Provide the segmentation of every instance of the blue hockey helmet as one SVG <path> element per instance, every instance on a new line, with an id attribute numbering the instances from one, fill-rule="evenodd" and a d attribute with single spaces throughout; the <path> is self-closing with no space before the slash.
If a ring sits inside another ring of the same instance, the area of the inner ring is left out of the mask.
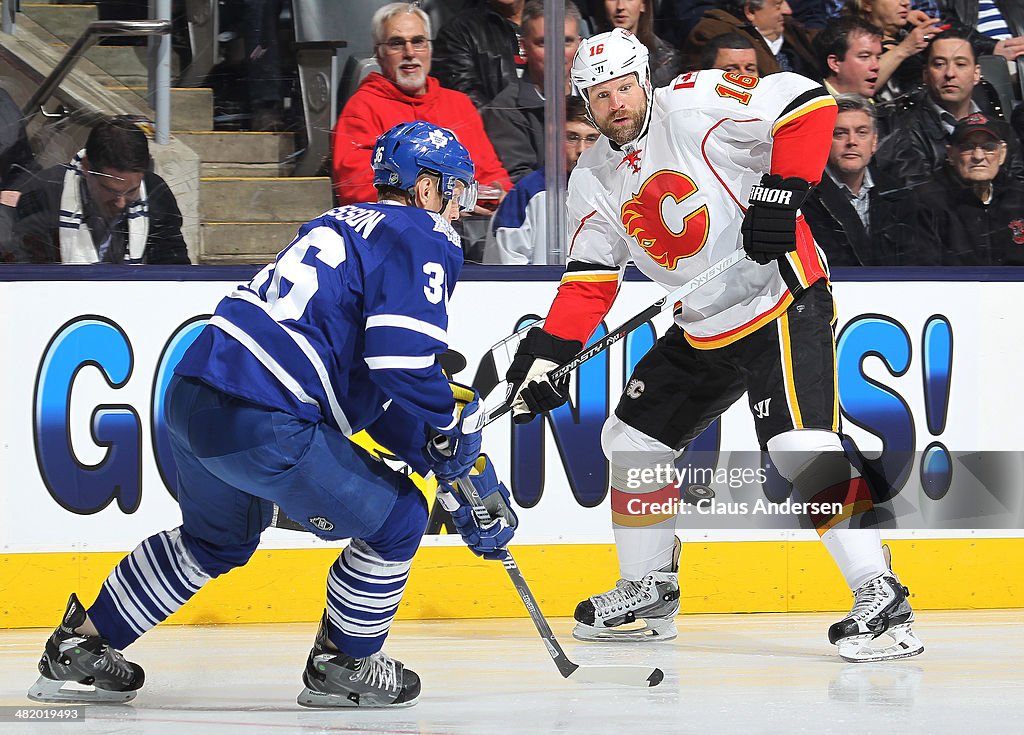
<path id="1" fill-rule="evenodd" d="M 443 210 L 454 195 L 456 182 L 461 182 L 465 188 L 458 201 L 461 211 L 470 211 L 475 204 L 477 187 L 474 178 L 474 165 L 468 151 L 449 130 L 424 121 L 415 121 L 396 125 L 377 138 L 372 159 L 375 186 L 387 185 L 407 192 L 412 191 L 419 176 L 426 171 L 440 177 L 440 192 L 444 200 Z"/>

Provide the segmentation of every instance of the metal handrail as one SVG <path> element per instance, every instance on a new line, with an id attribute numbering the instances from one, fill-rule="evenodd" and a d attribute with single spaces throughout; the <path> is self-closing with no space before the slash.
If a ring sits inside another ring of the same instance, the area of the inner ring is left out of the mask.
<path id="1" fill-rule="evenodd" d="M 102 37 L 168 35 L 172 30 L 171 20 L 122 21 L 114 20 L 100 20 L 91 22 L 54 68 L 22 109 L 22 113 L 27 122 L 40 112 L 44 104 L 64 80 L 77 60 Z"/>

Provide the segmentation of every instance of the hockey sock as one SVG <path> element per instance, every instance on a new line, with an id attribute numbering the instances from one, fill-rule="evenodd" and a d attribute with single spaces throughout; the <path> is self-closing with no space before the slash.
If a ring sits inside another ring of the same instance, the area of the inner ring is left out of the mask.
<path id="1" fill-rule="evenodd" d="M 332 566 L 328 576 L 327 592 L 328 638 L 344 653 L 359 659 L 381 650 L 405 590 L 412 559 L 417 550 L 426 526 L 428 514 L 425 499 L 409 478 L 401 478 L 401 487 L 393 509 L 379 530 L 361 539 L 354 539 Z"/>
<path id="2" fill-rule="evenodd" d="M 613 529 L 618 556 L 621 577 L 631 580 L 638 580 L 653 571 L 665 568 L 672 562 L 675 534 L 674 519 L 654 526 L 637 528 L 615 525 Z"/>
<path id="3" fill-rule="evenodd" d="M 887 572 L 888 570 L 881 547 L 880 535 L 877 529 L 852 529 L 834 528 L 822 535 L 821 539 L 839 568 L 851 590 L 855 591 L 866 582 Z"/>
<path id="4" fill-rule="evenodd" d="M 113 569 L 104 583 L 95 602 L 88 612 L 91 621 L 115 649 L 123 649 L 186 603 L 211 577 L 203 571 L 185 546 L 179 528 L 158 533 L 145 540 Z"/>
<path id="5" fill-rule="evenodd" d="M 330 640 L 345 654 L 358 658 L 369 656 L 382 648 L 403 595 L 412 561 L 385 561 L 364 542 L 354 538 L 330 569 L 327 585 L 328 632 Z"/>
<path id="6" fill-rule="evenodd" d="M 652 571 L 664 568 L 671 563 L 675 536 L 676 511 L 673 504 L 679 501 L 679 488 L 670 482 L 644 482 L 636 479 L 635 468 L 627 468 L 612 464 L 612 480 L 611 484 L 613 528 L 621 575 L 625 579 L 638 580 Z"/>
<path id="7" fill-rule="evenodd" d="M 602 447 L 611 464 L 611 503 L 613 527 L 621 577 L 637 581 L 650 572 L 664 568 L 672 562 L 680 489 L 671 470 L 677 453 L 672 449 L 614 417 L 606 423 L 602 433 Z"/>

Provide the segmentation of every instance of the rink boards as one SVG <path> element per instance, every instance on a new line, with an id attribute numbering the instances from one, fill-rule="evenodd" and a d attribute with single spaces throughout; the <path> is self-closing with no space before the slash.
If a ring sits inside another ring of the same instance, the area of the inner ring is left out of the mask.
<path id="1" fill-rule="evenodd" d="M 112 565 L 145 536 L 180 522 L 172 491 L 174 474 L 163 434 L 159 400 L 173 365 L 223 295 L 255 270 L 221 267 L 148 269 L 7 267 L 0 288 L 5 319 L 0 454 L 5 479 L 0 516 L 0 626 L 50 625 L 73 588 L 90 599 Z M 1024 434 L 1024 392 L 1019 389 L 1023 350 L 1019 314 L 1024 288 L 1016 271 L 906 270 L 900 282 L 870 268 L 836 274 L 840 379 L 844 427 L 863 450 L 893 460 L 897 449 L 1019 452 Z M 520 504 L 516 555 L 548 615 L 569 615 L 579 599 L 611 585 L 617 576 L 606 492 L 606 470 L 597 441 L 604 416 L 614 406 L 630 368 L 669 323 L 666 314 L 584 367 L 577 380 L 580 397 L 543 427 L 513 430 L 507 419 L 487 427 L 484 444 Z M 684 529 L 683 610 L 690 612 L 834 610 L 848 606 L 848 593 L 813 532 L 778 525 L 736 530 L 727 518 L 711 518 Z M 920 608 L 1024 606 L 1021 493 L 1018 487 L 1002 515 L 939 530 L 909 526 L 883 533 L 892 542 L 896 564 Z M 322 605 L 325 574 L 338 549 L 303 533 L 270 528 L 251 564 L 210 584 L 176 622 L 311 621 Z M 450 306 L 449 343 L 468 359 L 460 380 L 484 379 L 489 346 L 534 315 L 544 314 L 555 292 L 559 269 L 467 268 Z M 411 618 L 517 616 L 525 613 L 500 568 L 476 560 L 455 536 L 426 535 L 400 615 Z M 714 446 L 721 451 L 757 449 L 748 408 L 741 402 L 716 425 Z M 662 295 L 650 282 L 628 279 L 602 329 L 617 325 Z M 928 518 L 933 500 L 914 489 L 921 459 L 905 451 L 904 494 Z"/>

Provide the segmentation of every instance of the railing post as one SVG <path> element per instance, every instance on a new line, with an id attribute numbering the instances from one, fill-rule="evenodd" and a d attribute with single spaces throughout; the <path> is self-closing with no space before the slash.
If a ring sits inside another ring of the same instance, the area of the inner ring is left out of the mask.
<path id="1" fill-rule="evenodd" d="M 566 229 L 567 215 L 565 205 L 566 196 L 565 115 L 564 23 L 565 17 L 563 0 L 545 0 L 545 47 L 551 50 L 545 57 L 544 81 L 545 107 L 545 135 L 546 233 L 548 246 L 546 263 L 550 265 L 564 264 L 566 260 Z"/>
<path id="2" fill-rule="evenodd" d="M 155 114 L 155 124 L 154 143 L 161 145 L 169 144 L 169 137 L 171 114 L 170 104 L 171 40 L 170 34 L 149 37 L 149 48 L 148 101 Z M 149 19 L 171 21 L 171 0 L 150 0 Z"/>
<path id="3" fill-rule="evenodd" d="M 18 6 L 18 0 L 0 0 L 2 3 L 2 31 L 7 34 L 14 34 L 16 30 L 16 25 L 15 16 Z"/>

